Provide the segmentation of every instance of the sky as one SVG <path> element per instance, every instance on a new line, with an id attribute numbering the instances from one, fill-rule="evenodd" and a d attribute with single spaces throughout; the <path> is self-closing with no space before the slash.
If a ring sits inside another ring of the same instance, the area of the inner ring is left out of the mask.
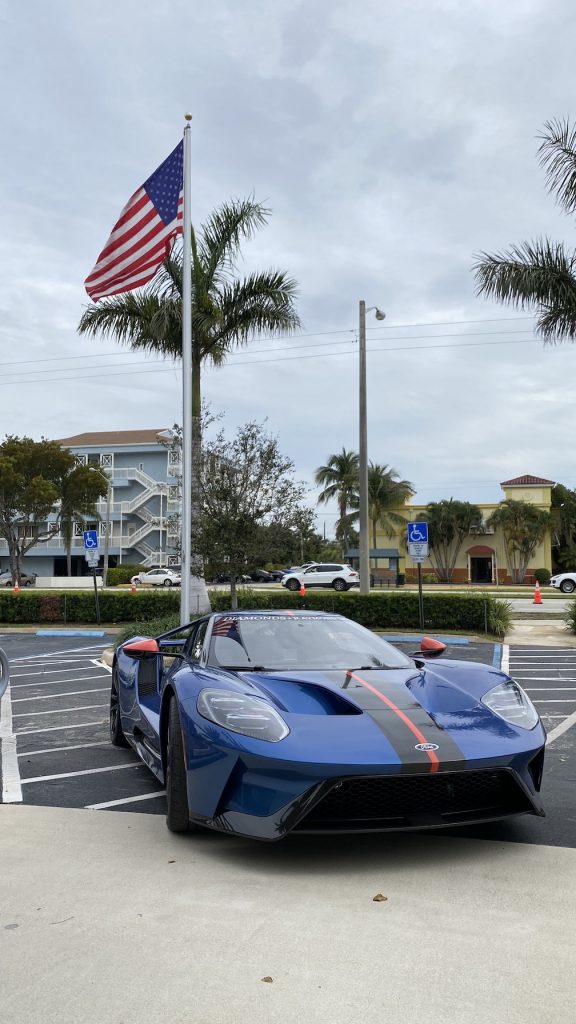
<path id="1" fill-rule="evenodd" d="M 302 330 L 291 338 L 262 338 L 231 354 L 223 368 L 204 370 L 203 396 L 231 434 L 247 420 L 265 421 L 315 500 L 314 473 L 335 451 L 358 448 L 358 301 L 386 311 L 384 324 L 367 315 L 368 447 L 370 460 L 393 467 L 415 486 L 418 503 L 452 497 L 478 502 L 501 501 L 500 481 L 528 473 L 576 487 L 576 454 L 569 432 L 576 395 L 576 345 L 546 346 L 533 334 L 531 314 L 476 297 L 472 269 L 475 256 L 544 234 L 570 244 L 575 226 L 549 196 L 537 157 L 538 135 L 547 119 L 576 116 L 572 100 L 576 9 L 568 0 L 249 0 L 214 0 L 209 4 L 159 0 L 147 7 L 137 0 L 102 0 L 95 6 L 71 0 L 0 0 L 0 435 L 58 438 L 88 431 L 167 427 L 182 420 L 180 367 L 132 352 L 114 342 L 80 338 L 75 328 L 88 301 L 83 284 L 126 200 L 179 142 L 186 110 L 192 112 L 192 214 L 196 227 L 226 199 L 254 195 L 271 209 L 269 222 L 244 249 L 240 273 L 277 266 L 296 278 Z M 319 526 L 331 534 L 336 512 L 330 505 L 319 509 Z"/>

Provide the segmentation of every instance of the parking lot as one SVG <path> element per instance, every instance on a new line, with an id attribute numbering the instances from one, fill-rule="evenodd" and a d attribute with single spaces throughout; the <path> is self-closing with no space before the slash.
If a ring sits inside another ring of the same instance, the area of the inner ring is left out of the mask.
<path id="1" fill-rule="evenodd" d="M 4 801 L 37 805 L 164 814 L 165 809 L 164 791 L 132 751 L 112 747 L 108 740 L 109 672 L 100 662 L 103 649 L 112 643 L 112 638 L 70 638 L 9 634 L 0 638 L 11 664 L 11 701 L 2 705 L 2 789 Z M 576 648 L 510 647 L 479 642 L 449 645 L 445 657 L 484 661 L 498 667 L 501 661 L 527 690 L 536 705 L 549 735 L 543 792 L 547 818 L 524 817 L 486 826 L 454 830 L 445 834 L 527 843 L 576 847 L 576 814 L 572 813 L 575 776 L 576 718 Z M 413 651 L 415 643 L 397 643 L 403 650 Z M 303 842 L 295 836 L 290 842 Z"/>

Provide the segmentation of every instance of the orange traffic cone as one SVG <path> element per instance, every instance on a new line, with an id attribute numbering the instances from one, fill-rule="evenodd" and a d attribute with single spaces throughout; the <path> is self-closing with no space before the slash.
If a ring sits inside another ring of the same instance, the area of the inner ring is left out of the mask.
<path id="1" fill-rule="evenodd" d="M 542 598 L 541 594 L 540 585 L 537 580 L 535 586 L 533 604 L 538 605 L 542 605 Z"/>
<path id="2" fill-rule="evenodd" d="M 134 581 L 131 581 L 131 593 L 135 594 L 137 591 L 136 585 Z"/>
<path id="3" fill-rule="evenodd" d="M 18 582 L 18 580 L 17 579 L 14 585 L 13 590 L 14 593 L 18 593 L 20 592 L 20 588 Z"/>
<path id="4" fill-rule="evenodd" d="M 304 582 L 301 582 L 299 594 L 300 593 L 301 598 L 306 596 L 306 588 Z"/>

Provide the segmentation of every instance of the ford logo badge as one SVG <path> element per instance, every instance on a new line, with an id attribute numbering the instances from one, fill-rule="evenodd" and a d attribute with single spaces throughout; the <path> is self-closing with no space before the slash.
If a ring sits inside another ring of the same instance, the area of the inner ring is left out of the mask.
<path id="1" fill-rule="evenodd" d="M 439 749 L 438 745 L 434 743 L 422 743 L 415 745 L 415 749 L 421 751 L 435 751 Z"/>

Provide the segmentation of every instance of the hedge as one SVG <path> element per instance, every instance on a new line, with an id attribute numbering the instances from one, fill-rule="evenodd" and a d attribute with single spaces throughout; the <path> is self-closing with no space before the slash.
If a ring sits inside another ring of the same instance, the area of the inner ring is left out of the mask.
<path id="1" fill-rule="evenodd" d="M 94 592 L 51 593 L 46 591 L 13 593 L 0 591 L 0 624 L 83 623 L 96 623 Z M 145 591 L 134 594 L 124 591 L 116 593 L 107 591 L 98 592 L 101 623 L 111 623 L 136 621 L 146 621 L 179 612 L 181 591 L 163 589 L 159 591 Z"/>
<path id="2" fill-rule="evenodd" d="M 106 583 L 107 586 L 114 586 L 131 582 L 131 578 L 138 573 L 147 571 L 147 567 L 137 564 L 126 564 L 108 569 Z"/>
<path id="3" fill-rule="evenodd" d="M 419 611 L 418 594 L 413 592 L 398 592 L 363 595 L 352 593 L 309 593 L 303 598 L 298 594 L 273 592 L 267 593 L 238 591 L 238 608 L 301 608 L 334 612 L 344 615 L 371 629 L 407 629 L 419 631 Z M 510 622 L 510 605 L 489 595 L 455 595 L 432 593 L 424 595 L 424 621 L 426 630 L 459 630 L 475 632 L 489 632 L 498 636 L 504 636 Z M 219 592 L 211 594 L 211 602 L 214 611 L 228 610 L 230 606 L 229 594 Z"/>
<path id="4" fill-rule="evenodd" d="M 308 593 L 305 598 L 289 592 L 248 592 L 240 590 L 238 594 L 238 608 L 302 608 L 340 613 L 369 628 L 378 629 L 419 630 L 418 594 L 411 592 L 398 592 L 363 595 L 351 593 Z M 504 636 L 510 621 L 510 605 L 489 595 L 455 595 L 432 593 L 424 595 L 424 617 L 426 631 L 459 630 Z M 94 597 L 93 592 L 78 593 L 22 592 L 18 594 L 0 591 L 0 624 L 92 623 L 96 621 Z M 180 608 L 180 590 L 163 588 L 159 591 L 117 592 L 104 591 L 99 593 L 101 623 L 144 622 L 177 616 Z M 220 591 L 210 593 L 213 611 L 230 610 L 229 594 Z"/>

